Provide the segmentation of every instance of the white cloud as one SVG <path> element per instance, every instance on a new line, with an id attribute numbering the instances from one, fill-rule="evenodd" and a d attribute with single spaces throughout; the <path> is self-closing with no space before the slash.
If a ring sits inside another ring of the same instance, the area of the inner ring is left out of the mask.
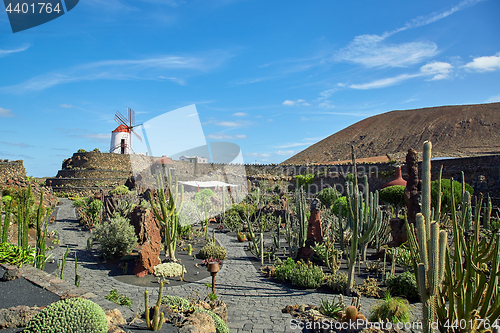
<path id="1" fill-rule="evenodd" d="M 0 107 L 0 117 L 13 117 L 14 115 L 11 111 L 10 109 L 5 109 Z"/>
<path id="2" fill-rule="evenodd" d="M 404 67 L 421 62 L 423 59 L 435 56 L 437 53 L 437 46 L 435 43 L 426 41 L 411 42 L 396 44 L 384 43 L 386 37 L 375 35 L 362 35 L 356 37 L 348 46 L 340 50 L 334 55 L 333 60 L 340 62 L 344 61 L 356 63 L 368 67 Z"/>
<path id="3" fill-rule="evenodd" d="M 30 46 L 28 45 L 26 46 L 25 46 L 14 49 L 6 50 L 8 49 L 0 49 L 0 57 L 3 57 L 8 55 L 12 53 L 22 52 L 23 51 L 27 50 Z"/>
<path id="4" fill-rule="evenodd" d="M 283 150 L 279 150 L 274 152 L 277 155 L 291 155 L 295 153 L 295 151 L 293 150 L 289 150 L 281 151 Z"/>
<path id="5" fill-rule="evenodd" d="M 181 78 L 175 77 L 169 75 L 165 76 L 163 72 L 178 72 L 185 73 L 189 71 L 206 72 L 218 66 L 233 55 L 222 51 L 215 51 L 209 52 L 201 56 L 184 56 L 170 55 L 140 59 L 112 60 L 99 61 L 80 65 L 56 72 L 51 72 L 34 77 L 22 83 L 12 86 L 1 88 L 2 91 L 7 92 L 21 93 L 29 91 L 40 91 L 58 85 L 74 82 L 100 80 L 104 79 L 109 80 L 167 80 L 175 82 L 182 85 L 185 81 Z"/>
<path id="6" fill-rule="evenodd" d="M 364 90 L 380 88 L 387 87 L 398 83 L 402 81 L 410 79 L 416 77 L 423 75 L 421 74 L 412 74 L 414 75 L 407 74 L 403 74 L 398 76 L 390 78 L 386 78 L 363 84 L 353 84 L 349 85 L 350 88 L 355 89 Z"/>
<path id="7" fill-rule="evenodd" d="M 427 64 L 421 67 L 420 70 L 423 74 L 428 75 L 433 75 L 432 79 L 429 80 L 438 80 L 445 79 L 449 78 L 451 72 L 453 68 L 453 66 L 452 65 L 448 63 L 435 61 Z"/>
<path id="8" fill-rule="evenodd" d="M 451 15 L 456 12 L 476 4 L 482 0 L 464 0 L 457 5 L 447 10 L 439 12 L 434 12 L 425 16 L 420 16 L 406 23 L 403 27 L 397 28 L 391 31 L 384 32 L 382 35 L 368 34 L 356 36 L 346 47 L 334 54 L 333 60 L 340 62 L 344 61 L 356 63 L 368 67 L 404 67 L 421 62 L 425 59 L 434 56 L 438 53 L 436 44 L 429 41 L 418 41 L 395 44 L 387 43 L 385 39 L 399 32 L 430 24 L 438 21 Z"/>
<path id="9" fill-rule="evenodd" d="M 245 135 L 237 135 L 231 136 L 225 133 L 214 133 L 206 136 L 207 139 L 224 140 L 247 139 L 246 138 L 248 137 Z"/>
<path id="10" fill-rule="evenodd" d="M 23 143 L 16 143 L 0 141 L 0 144 L 2 144 L 18 147 L 25 148 L 32 147 L 34 146 Z"/>
<path id="11" fill-rule="evenodd" d="M 243 112 L 236 112 L 238 113 L 234 113 L 233 116 L 240 117 L 244 117 L 248 115 L 247 113 Z"/>
<path id="12" fill-rule="evenodd" d="M 80 137 L 85 138 L 86 138 L 98 141 L 109 141 L 111 138 L 111 134 L 103 133 L 98 133 L 96 134 L 86 134 L 80 135 Z"/>
<path id="13" fill-rule="evenodd" d="M 328 100 L 324 100 L 323 102 L 319 103 L 319 105 L 318 106 L 322 108 L 334 108 L 335 106 L 332 101 Z"/>
<path id="14" fill-rule="evenodd" d="M 485 103 L 489 103 L 500 102 L 500 93 L 499 95 L 493 96 L 486 100 Z"/>
<path id="15" fill-rule="evenodd" d="M 297 105 L 297 106 L 301 105 L 302 106 L 310 106 L 311 104 L 307 102 L 303 99 L 298 99 L 294 101 L 292 100 L 285 100 L 282 104 L 286 106 L 292 106 Z"/>
<path id="16" fill-rule="evenodd" d="M 300 142 L 289 143 L 285 144 L 276 146 L 273 148 L 279 148 L 283 149 L 284 148 L 288 148 L 302 146 L 310 145 L 324 138 L 305 138 Z"/>
<path id="17" fill-rule="evenodd" d="M 273 155 L 266 153 L 244 153 L 243 156 L 258 158 L 263 158 L 270 157 Z"/>
<path id="18" fill-rule="evenodd" d="M 484 56 L 476 58 L 474 58 L 472 62 L 467 63 L 464 67 L 465 68 L 469 70 L 480 72 L 494 71 L 500 69 L 500 52 L 493 56 Z"/>
<path id="19" fill-rule="evenodd" d="M 75 106 L 68 104 L 61 104 L 60 107 L 67 108 L 72 108 Z"/>
<path id="20" fill-rule="evenodd" d="M 241 124 L 236 122 L 226 121 L 220 121 L 222 122 L 218 122 L 217 125 L 227 127 L 237 127 L 241 126 Z"/>

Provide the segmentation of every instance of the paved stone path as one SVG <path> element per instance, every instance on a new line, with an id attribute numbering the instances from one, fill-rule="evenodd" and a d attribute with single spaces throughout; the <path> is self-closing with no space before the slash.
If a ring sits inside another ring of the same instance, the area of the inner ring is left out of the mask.
<path id="1" fill-rule="evenodd" d="M 246 257 L 242 244 L 224 234 L 216 234 L 215 237 L 220 244 L 226 248 L 228 257 L 224 262 L 223 267 L 216 277 L 216 292 L 219 297 L 228 304 L 228 324 L 231 333 L 250 332 L 254 333 L 297 332 L 301 330 L 291 328 L 291 315 L 280 312 L 286 305 L 301 304 L 310 304 L 319 305 L 321 300 L 327 297 L 331 300 L 334 295 L 327 295 L 312 291 L 291 289 L 262 277 Z M 149 290 L 150 299 L 156 300 L 159 288 L 149 288 L 132 285 L 120 282 L 108 275 L 108 271 L 96 261 L 95 255 L 86 250 L 87 239 L 93 235 L 89 232 L 82 230 L 77 221 L 75 210 L 68 199 L 61 199 L 62 204 L 58 207 L 56 224 L 50 226 L 48 230 L 56 230 L 61 242 L 60 246 L 52 251 L 55 259 L 61 259 L 68 245 L 70 249 L 70 254 L 66 263 L 64 278 L 68 281 L 74 282 L 74 252 L 78 256 L 78 273 L 81 277 L 81 287 L 99 296 L 93 300 L 105 309 L 118 307 L 125 317 L 132 317 L 140 301 L 140 310 L 144 308 L 144 290 Z M 194 291 L 204 295 L 206 291 L 205 283 L 211 283 L 211 276 L 195 283 L 171 287 L 165 286 L 163 294 L 185 297 Z M 117 289 L 121 293 L 133 300 L 132 308 L 121 307 L 103 298 L 113 289 Z M 377 300 L 362 298 L 362 310 L 367 313 L 369 309 Z M 350 297 L 345 297 L 345 303 L 350 304 Z"/>

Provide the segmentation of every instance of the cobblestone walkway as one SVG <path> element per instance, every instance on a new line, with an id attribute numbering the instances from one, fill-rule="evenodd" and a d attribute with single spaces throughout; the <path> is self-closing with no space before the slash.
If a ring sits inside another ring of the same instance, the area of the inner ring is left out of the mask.
<path id="1" fill-rule="evenodd" d="M 319 305 L 321 300 L 328 296 L 330 300 L 335 295 L 327 295 L 312 291 L 291 289 L 268 280 L 257 273 L 255 267 L 247 260 L 242 244 L 224 234 L 216 234 L 217 241 L 226 248 L 228 257 L 224 262 L 223 267 L 216 277 L 216 292 L 219 297 L 228 304 L 228 324 L 231 333 L 251 332 L 255 333 L 290 332 L 299 332 L 299 329 L 292 329 L 291 324 L 292 317 L 288 314 L 284 314 L 280 311 L 287 305 L 300 304 L 312 304 Z M 95 255 L 86 250 L 87 239 L 93 235 L 89 232 L 81 230 L 77 220 L 75 210 L 68 199 L 61 199 L 62 204 L 57 210 L 57 223 L 48 229 L 57 231 L 61 242 L 60 246 L 52 251 L 55 259 L 61 259 L 68 245 L 70 251 L 64 273 L 65 280 L 74 282 L 74 252 L 78 256 L 78 273 L 81 277 L 81 287 L 99 296 L 93 300 L 104 308 L 113 308 L 118 307 L 125 317 L 132 317 L 140 301 L 142 310 L 144 304 L 144 290 L 149 290 L 152 300 L 157 298 L 158 288 L 146 288 L 123 283 L 109 276 L 107 270 L 95 260 Z M 210 277 L 195 283 L 171 287 L 165 286 L 163 293 L 178 296 L 185 297 L 194 291 L 203 295 L 206 291 L 204 284 L 211 281 Z M 113 289 L 117 289 L 121 293 L 133 300 L 132 308 L 121 307 L 103 298 Z M 373 299 L 362 298 L 362 310 L 366 311 L 377 301 Z M 350 298 L 345 297 L 346 304 L 350 304 Z"/>

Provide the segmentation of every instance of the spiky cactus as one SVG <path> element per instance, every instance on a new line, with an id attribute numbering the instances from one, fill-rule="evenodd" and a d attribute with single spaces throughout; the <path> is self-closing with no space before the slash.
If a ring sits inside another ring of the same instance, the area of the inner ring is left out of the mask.
<path id="1" fill-rule="evenodd" d="M 363 244 L 364 249 L 363 253 L 365 253 L 369 242 L 376 236 L 374 231 L 378 231 L 382 221 L 382 212 L 378 204 L 378 193 L 370 196 L 368 193 L 368 183 L 366 174 L 364 179 L 365 183 L 365 191 L 364 195 L 358 190 L 357 174 L 356 159 L 353 146 L 351 146 L 354 182 L 349 182 L 346 187 L 347 191 L 348 225 L 352 232 L 352 236 L 350 246 L 347 255 L 349 269 L 348 282 L 346 293 L 351 293 L 354 283 L 354 271 L 359 245 Z"/>
<path id="2" fill-rule="evenodd" d="M 167 184 L 168 200 L 165 194 L 165 190 L 163 186 L 163 176 L 157 177 L 158 191 L 158 201 L 160 208 L 158 211 L 156 201 L 150 193 L 150 201 L 154 214 L 163 227 L 165 236 L 165 247 L 168 251 L 169 258 L 175 261 L 175 253 L 178 235 L 177 230 L 177 226 L 179 218 L 179 212 L 182 208 L 184 196 L 184 190 L 182 185 L 181 187 L 179 199 L 179 189 L 177 176 L 174 183 L 172 180 L 170 170 L 168 170 Z"/>
<path id="3" fill-rule="evenodd" d="M 307 212 L 308 207 L 307 207 L 305 195 L 302 187 L 296 191 L 296 198 L 297 220 L 299 228 L 298 239 L 298 247 L 304 247 L 307 239 L 307 229 L 308 225 Z"/>
<path id="4" fill-rule="evenodd" d="M 12 209 L 12 198 L 9 198 L 3 197 L 4 201 L 5 209 L 5 216 L 3 222 L 2 235 L 1 242 L 3 243 L 7 243 L 8 241 L 9 228 L 10 224 Z M 0 218 L 0 223 L 1 221 L 1 216 Z"/>
<path id="5" fill-rule="evenodd" d="M 159 294 L 157 302 L 153 309 L 153 317 L 154 318 L 150 319 L 150 313 L 151 309 L 149 307 L 149 292 L 145 289 L 145 319 L 148 329 L 153 331 L 157 331 L 161 329 L 163 322 L 164 318 L 164 314 L 162 311 L 160 314 L 159 309 L 161 304 L 163 288 L 163 280 L 160 284 Z"/>

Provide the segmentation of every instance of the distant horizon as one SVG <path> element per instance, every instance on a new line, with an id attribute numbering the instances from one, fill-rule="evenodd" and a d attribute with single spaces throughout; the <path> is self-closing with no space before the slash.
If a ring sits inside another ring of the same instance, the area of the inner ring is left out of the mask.
<path id="1" fill-rule="evenodd" d="M 111 132 L 119 125 L 113 120 L 116 110 L 125 114 L 127 106 L 136 111 L 136 124 L 146 122 L 172 110 L 195 104 L 206 142 L 229 142 L 240 146 L 245 163 L 278 164 L 317 142 L 363 119 L 386 112 L 452 105 L 467 105 L 500 102 L 500 2 L 493 0 L 456 0 L 404 2 L 394 0 L 356 3 L 321 0 L 310 2 L 235 0 L 171 0 L 165 1 L 137 0 L 81 1 L 71 11 L 56 19 L 24 31 L 12 33 L 6 11 L 0 14 L 2 41 L 0 48 L 0 123 L 0 158 L 14 160 L 22 159 L 28 174 L 37 177 L 55 175 L 68 155 L 79 149 L 109 151 Z"/>

